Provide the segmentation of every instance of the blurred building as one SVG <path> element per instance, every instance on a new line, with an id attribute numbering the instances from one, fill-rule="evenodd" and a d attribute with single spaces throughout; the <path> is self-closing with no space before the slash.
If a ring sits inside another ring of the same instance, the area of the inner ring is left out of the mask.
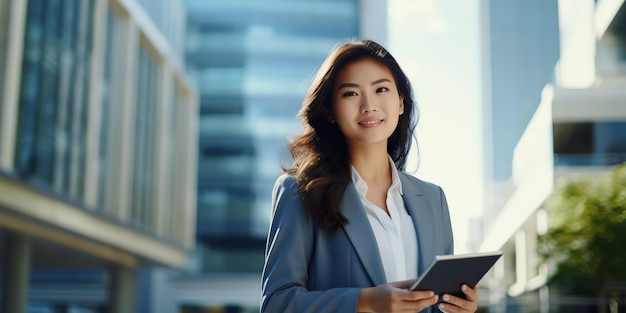
<path id="1" fill-rule="evenodd" d="M 385 43 L 387 29 L 386 0 L 327 0 L 305 1 L 279 0 L 260 1 L 254 0 L 186 0 L 187 12 L 186 65 L 200 92 L 200 132 L 198 158 L 197 222 L 197 247 L 189 274 L 153 272 L 149 281 L 155 290 L 144 304 L 148 312 L 170 312 L 177 308 L 185 312 L 258 312 L 261 286 L 260 281 L 265 243 L 271 211 L 271 191 L 276 178 L 281 172 L 280 164 L 289 165 L 291 158 L 286 148 L 286 139 L 299 131 L 300 125 L 296 115 L 317 68 L 335 45 L 348 38 L 364 36 Z"/>
<path id="2" fill-rule="evenodd" d="M 493 164 L 492 171 L 486 175 L 491 194 L 487 195 L 490 205 L 486 210 L 483 237 L 478 250 L 503 250 L 505 254 L 492 273 L 494 279 L 487 281 L 490 289 L 489 301 L 493 312 L 550 312 L 550 303 L 567 305 L 567 299 L 552 299 L 545 284 L 550 269 L 539 262 L 537 251 L 537 235 L 547 231 L 547 216 L 544 202 L 552 194 L 555 181 L 574 175 L 594 175 L 606 172 L 613 166 L 626 161 L 626 32 L 626 8 L 623 1 L 564 0 L 558 2 L 558 16 L 556 1 L 525 1 L 523 4 L 536 6 L 532 12 L 509 7 L 493 11 L 499 6 L 513 5 L 494 1 L 483 1 L 483 12 L 490 12 L 483 34 L 492 41 L 485 40 L 485 47 L 491 47 L 491 55 L 486 57 L 486 96 L 488 125 L 486 154 L 494 159 L 487 159 L 487 164 Z M 494 33 L 507 31 L 506 26 L 519 19 L 526 20 L 527 24 L 516 29 L 529 33 L 533 45 L 523 52 L 528 59 L 524 62 L 516 53 L 493 55 L 498 45 L 520 50 L 520 37 L 512 36 L 505 42 L 494 40 Z M 511 77 L 502 74 L 517 64 L 526 69 Z M 581 308 L 585 300 L 577 299 L 572 308 Z M 532 65 L 542 59 L 538 68 Z M 520 11 L 529 13 L 520 17 Z M 517 119 L 507 121 L 506 116 Z"/>
<path id="3" fill-rule="evenodd" d="M 185 12 L 181 0 L 0 0 L 0 238 L 2 297 L 2 313 L 40 312 L 136 312 L 138 268 L 157 266 L 183 269 L 188 263 L 188 255 L 194 244 L 197 140 L 197 94 L 183 68 L 183 42 L 185 27 Z"/>
<path id="4" fill-rule="evenodd" d="M 521 190 L 515 176 L 514 161 L 516 148 L 533 117 L 539 110 L 543 86 L 554 81 L 554 69 L 559 57 L 559 49 L 558 0 L 509 1 L 481 0 L 479 14 L 481 37 L 481 48 L 483 84 L 482 93 L 483 109 L 484 175 L 485 205 L 481 224 L 483 229 L 482 234 L 471 238 L 476 241 L 471 244 L 475 250 L 502 249 L 505 253 L 495 268 L 501 276 L 502 268 L 515 262 L 515 251 L 507 250 L 504 243 L 515 235 L 517 222 L 527 217 L 520 217 L 520 209 L 515 207 L 516 212 L 510 212 L 511 199 Z M 551 155 L 548 133 L 533 145 L 539 147 L 533 156 L 546 158 Z M 506 293 L 496 289 L 505 287 L 498 285 L 489 288 L 493 295 L 506 297 Z M 506 274 L 514 275 L 515 269 L 506 268 Z M 543 163 L 536 162 L 533 166 L 552 167 Z M 494 296 L 483 295 L 480 299 L 491 300 Z M 486 243 L 499 238 L 499 243 L 490 245 Z M 521 204 L 533 207 L 532 202 L 528 201 Z M 507 302 L 500 301 L 494 301 L 499 304 Z"/>

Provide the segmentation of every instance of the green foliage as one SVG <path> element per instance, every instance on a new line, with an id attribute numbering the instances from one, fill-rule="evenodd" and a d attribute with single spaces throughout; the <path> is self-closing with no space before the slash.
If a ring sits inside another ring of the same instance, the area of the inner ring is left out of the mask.
<path id="1" fill-rule="evenodd" d="M 558 187 L 554 195 L 547 203 L 552 224 L 547 233 L 540 237 L 540 252 L 545 261 L 555 262 L 555 270 L 548 283 L 566 293 L 580 295 L 596 295 L 602 293 L 609 282 L 626 282 L 626 162 L 616 167 L 604 177 L 594 179 L 588 178 L 580 178 L 568 181 Z"/>

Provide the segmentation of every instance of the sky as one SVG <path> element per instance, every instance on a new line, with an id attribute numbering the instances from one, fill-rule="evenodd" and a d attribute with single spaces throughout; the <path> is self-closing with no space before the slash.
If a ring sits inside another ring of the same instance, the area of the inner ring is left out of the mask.
<path id="1" fill-rule="evenodd" d="M 449 205 L 455 239 L 455 253 L 473 252 L 467 248 L 469 232 L 481 232 L 480 229 L 468 229 L 469 218 L 481 216 L 483 203 L 482 138 L 480 98 L 480 45 L 478 11 L 480 0 L 388 0 L 388 14 L 389 28 L 388 47 L 411 80 L 420 113 L 420 118 L 416 131 L 419 150 L 419 158 L 414 149 L 406 170 L 415 171 L 419 159 L 419 164 L 415 176 L 439 185 L 444 189 Z"/>

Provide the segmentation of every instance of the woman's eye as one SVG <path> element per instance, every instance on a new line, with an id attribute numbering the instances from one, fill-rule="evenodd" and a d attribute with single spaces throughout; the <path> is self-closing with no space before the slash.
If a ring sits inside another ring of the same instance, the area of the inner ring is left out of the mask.
<path id="1" fill-rule="evenodd" d="M 356 96 L 357 94 L 356 92 L 352 91 L 348 91 L 342 94 L 344 95 L 341 96 L 345 97 L 349 97 Z"/>
<path id="2" fill-rule="evenodd" d="M 387 87 L 380 87 L 375 91 L 378 92 L 385 92 L 389 90 Z"/>

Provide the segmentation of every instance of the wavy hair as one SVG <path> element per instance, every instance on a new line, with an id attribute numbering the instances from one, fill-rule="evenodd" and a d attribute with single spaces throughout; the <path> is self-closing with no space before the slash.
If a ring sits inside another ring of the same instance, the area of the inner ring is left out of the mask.
<path id="1" fill-rule="evenodd" d="M 370 40 L 350 40 L 336 47 L 328 56 L 319 69 L 308 91 L 298 115 L 304 125 L 302 133 L 288 141 L 288 147 L 293 159 L 293 166 L 282 169 L 295 178 L 305 212 L 322 230 L 332 233 L 349 221 L 341 214 L 340 203 L 346 188 L 351 181 L 350 158 L 346 140 L 336 123 L 331 123 L 333 87 L 338 73 L 350 63 L 368 58 L 380 63 L 389 69 L 394 78 L 399 94 L 403 98 L 404 112 L 399 117 L 398 125 L 388 140 L 387 151 L 398 170 L 404 170 L 414 130 L 418 120 L 417 108 L 414 104 L 412 90 L 409 79 L 404 73 L 395 59 L 382 45 Z"/>

